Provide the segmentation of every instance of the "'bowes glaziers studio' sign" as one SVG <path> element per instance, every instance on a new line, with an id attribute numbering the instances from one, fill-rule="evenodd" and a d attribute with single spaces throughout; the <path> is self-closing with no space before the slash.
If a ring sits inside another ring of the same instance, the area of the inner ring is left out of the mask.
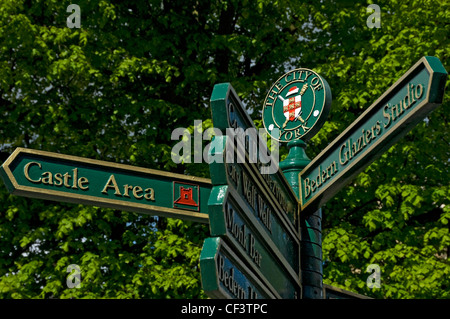
<path id="1" fill-rule="evenodd" d="M 440 61 L 434 57 L 424 57 L 419 61 L 340 135 L 309 164 L 299 175 L 301 190 L 300 198 L 302 211 L 312 211 L 318 208 L 333 196 L 349 181 L 403 136 L 428 114 L 438 106 L 442 101 L 447 73 Z"/>

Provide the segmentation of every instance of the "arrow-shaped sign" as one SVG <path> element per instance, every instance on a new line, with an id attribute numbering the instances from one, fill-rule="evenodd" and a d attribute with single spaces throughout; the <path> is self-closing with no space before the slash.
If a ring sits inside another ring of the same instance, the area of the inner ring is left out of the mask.
<path id="1" fill-rule="evenodd" d="M 442 102 L 447 75 L 446 71 L 441 62 L 435 57 L 423 57 L 378 99 L 356 120 L 318 155 L 311 162 L 299 175 L 301 212 L 306 213 L 315 211 L 331 198 L 356 175 L 366 167 L 422 120 Z"/>
<path id="2" fill-rule="evenodd" d="M 220 237 L 210 237 L 205 240 L 200 257 L 200 266 L 202 281 L 202 286 L 207 295 L 219 299 L 280 299 L 279 295 L 274 293 L 259 279 L 248 268 L 245 264 Z"/>
<path id="3" fill-rule="evenodd" d="M 29 197 L 66 202 L 92 205 L 161 216 L 191 220 L 205 223 L 209 223 L 207 202 L 212 188 L 210 180 L 202 178 L 171 173 L 127 165 L 23 148 L 17 148 L 0 168 L 0 173 L 8 189 L 12 194 Z"/>
<path id="4" fill-rule="evenodd" d="M 232 144 L 236 146 L 235 151 L 229 150 L 226 158 L 222 159 L 227 163 L 247 163 L 249 168 L 253 172 L 252 182 L 257 183 L 264 191 L 268 200 L 272 200 L 278 205 L 282 207 L 283 212 L 296 231 L 298 231 L 298 200 L 296 196 L 278 165 L 277 162 L 270 153 L 266 146 L 266 141 L 259 135 L 251 119 L 230 83 L 221 83 L 214 86 L 211 98 L 212 120 L 213 118 L 214 127 L 227 134 L 228 141 L 227 144 Z M 216 165 L 214 162 L 210 164 L 210 169 L 213 185 L 221 185 L 229 183 L 225 177 L 226 169 L 220 165 Z M 221 144 L 216 142 L 211 145 Z M 234 154 L 229 157 L 228 154 Z"/>

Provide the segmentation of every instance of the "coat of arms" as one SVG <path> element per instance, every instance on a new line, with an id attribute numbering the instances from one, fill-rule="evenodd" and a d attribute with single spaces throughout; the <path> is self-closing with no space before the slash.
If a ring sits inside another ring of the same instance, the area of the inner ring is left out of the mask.
<path id="1" fill-rule="evenodd" d="M 327 82 L 314 71 L 307 69 L 296 69 L 287 73 L 281 77 L 273 84 L 268 93 L 264 102 L 263 113 L 263 123 L 269 135 L 278 140 L 284 142 L 288 142 L 292 140 L 299 139 L 306 140 L 314 136 L 324 123 L 329 112 L 331 104 L 331 91 Z M 279 136 L 274 136 L 273 132 L 275 128 L 279 129 Z"/>

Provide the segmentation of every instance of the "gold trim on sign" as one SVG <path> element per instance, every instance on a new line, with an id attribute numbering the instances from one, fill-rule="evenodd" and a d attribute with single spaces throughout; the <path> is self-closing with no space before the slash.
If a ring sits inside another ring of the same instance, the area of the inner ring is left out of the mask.
<path id="1" fill-rule="evenodd" d="M 309 199 L 305 205 L 303 202 L 303 192 L 302 177 L 308 173 L 311 168 L 314 168 L 323 161 L 322 157 L 327 158 L 337 145 L 344 140 L 351 134 L 353 129 L 359 125 L 361 125 L 360 121 L 369 114 L 379 111 L 377 108 L 386 97 L 390 94 L 403 82 L 408 79 L 411 74 L 415 72 L 421 72 L 417 70 L 422 63 L 428 73 L 428 87 L 427 94 L 422 102 L 417 105 L 416 107 L 403 117 L 384 134 L 378 139 L 368 148 L 359 155 L 360 158 L 366 156 L 366 154 L 381 143 L 397 130 L 396 129 L 409 119 L 425 105 L 427 105 L 430 97 L 431 81 L 433 73 L 431 67 L 423 57 L 401 77 L 367 109 L 336 138 L 307 165 L 298 175 L 299 181 L 299 193 L 300 195 L 299 202 L 301 206 L 300 211 L 305 210 L 316 198 L 324 193 L 327 189 L 333 185 L 333 179 L 331 179 L 332 183 L 328 184 Z M 351 169 L 360 159 L 354 161 L 333 177 L 335 181 Z"/>
<path id="2" fill-rule="evenodd" d="M 111 208 L 127 211 L 133 211 L 155 215 L 160 214 L 167 217 L 178 218 L 184 218 L 204 223 L 209 223 L 209 218 L 208 214 L 178 209 L 125 201 L 110 198 L 106 198 L 89 195 L 77 194 L 55 190 L 43 189 L 35 187 L 19 185 L 12 172 L 9 166 L 21 154 L 28 154 L 55 159 L 59 159 L 102 167 L 103 168 L 108 167 L 135 173 L 151 175 L 167 178 L 175 179 L 180 182 L 195 182 L 198 184 L 203 184 L 212 185 L 209 179 L 173 173 L 162 173 L 156 170 L 136 167 L 129 165 L 109 162 L 50 152 L 23 148 L 16 148 L 9 158 L 2 164 L 3 168 L 14 188 L 12 194 L 42 199 L 55 200 L 55 198 L 62 201 L 73 203 L 80 203 Z M 129 210 L 133 208 L 136 210 Z"/>

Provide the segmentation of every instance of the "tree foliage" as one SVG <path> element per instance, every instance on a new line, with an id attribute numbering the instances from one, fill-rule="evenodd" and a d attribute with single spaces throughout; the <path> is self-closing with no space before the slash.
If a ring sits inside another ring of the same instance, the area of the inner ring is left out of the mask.
<path id="1" fill-rule="evenodd" d="M 380 158 L 371 165 L 324 207 L 324 232 L 323 249 L 325 262 L 324 273 L 325 282 L 378 298 L 450 298 L 449 227 L 449 197 L 450 193 L 448 164 L 449 158 L 448 121 L 449 93 L 447 92 L 443 105 L 434 112 Z M 340 2 L 336 10 L 325 10 L 314 17 L 315 24 L 323 25 L 314 45 L 321 54 L 316 58 L 318 71 L 329 80 L 334 95 L 331 120 L 313 141 L 312 150 L 316 153 L 326 145 L 326 141 L 338 134 L 418 60 L 423 55 L 437 56 L 447 66 L 450 50 L 448 37 L 449 27 L 446 21 L 450 15 L 438 1 L 418 2 L 389 1 L 383 3 L 377 2 L 381 8 L 381 29 L 364 29 L 365 20 L 368 16 L 365 5 L 351 5 Z M 366 269 L 369 264 L 379 264 L 381 271 L 381 289 L 368 289 L 366 285 Z"/>
<path id="2" fill-rule="evenodd" d="M 171 160 L 171 131 L 179 127 L 192 127 L 195 119 L 203 120 L 204 127 L 211 126 L 209 100 L 213 85 L 220 82 L 230 82 L 244 101 L 256 123 L 260 125 L 260 107 L 272 82 L 289 69 L 303 67 L 314 69 L 327 79 L 333 92 L 333 103 L 329 120 L 309 144 L 307 151 L 311 158 L 318 153 L 423 55 L 438 56 L 446 67 L 449 55 L 449 14 L 443 1 L 378 1 L 381 11 L 381 29 L 371 29 L 366 26 L 368 4 L 334 0 L 301 2 L 290 0 L 174 1 L 138 0 L 129 2 L 106 0 L 75 0 L 81 9 L 81 29 L 66 26 L 68 1 L 5 0 L 0 3 L 0 142 L 3 160 L 16 147 L 21 146 L 205 177 L 209 174 L 207 164 L 174 164 Z M 3 186 L 0 191 L 0 298 L 192 298 L 205 297 L 201 290 L 198 261 L 203 239 L 209 235 L 207 226 L 186 222 L 106 209 L 9 196 Z M 324 279 L 327 283 L 379 298 L 449 298 L 450 265 L 448 259 L 450 211 L 448 117 L 448 91 L 443 105 L 362 173 L 324 207 Z M 83 283 L 80 289 L 68 289 L 66 285 L 66 267 L 71 264 L 79 264 Z M 381 289 L 366 288 L 366 267 L 372 263 L 380 264 Z"/>

